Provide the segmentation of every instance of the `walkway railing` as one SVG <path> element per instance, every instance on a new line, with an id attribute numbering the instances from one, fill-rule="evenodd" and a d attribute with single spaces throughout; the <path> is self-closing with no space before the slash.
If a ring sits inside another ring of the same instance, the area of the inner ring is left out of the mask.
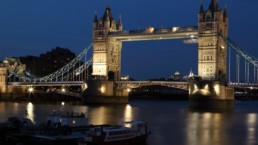
<path id="1" fill-rule="evenodd" d="M 121 36 L 136 35 L 140 35 L 157 34 L 167 34 L 172 33 L 189 32 L 196 32 L 198 31 L 198 27 L 196 26 L 192 26 L 188 27 L 179 27 L 163 28 L 159 28 L 155 29 L 157 28 L 150 27 L 145 30 L 132 30 L 116 32 L 111 32 L 110 31 L 109 36 L 113 37 L 111 36 Z"/>

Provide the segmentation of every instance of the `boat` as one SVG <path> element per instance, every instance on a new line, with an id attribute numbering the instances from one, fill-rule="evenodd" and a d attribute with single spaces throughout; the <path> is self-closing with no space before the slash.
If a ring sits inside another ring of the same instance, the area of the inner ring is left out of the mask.
<path id="1" fill-rule="evenodd" d="M 58 145 L 77 145 L 79 140 L 84 137 L 84 135 L 89 131 L 90 127 L 87 123 L 87 119 L 85 114 L 83 113 L 67 112 L 68 113 L 59 112 L 55 112 L 54 110 L 54 112 L 49 115 L 48 114 L 47 120 L 45 123 L 41 124 L 34 124 L 29 118 L 25 118 L 13 117 L 8 119 L 8 123 L 9 122 L 15 126 L 17 131 L 16 132 L 8 133 L 8 135 L 5 135 L 5 140 L 12 144 L 17 143 L 27 144 Z"/>
<path id="2" fill-rule="evenodd" d="M 147 127 L 147 122 L 145 121 L 131 121 L 129 122 L 125 122 L 121 125 L 97 125 L 91 128 L 81 141 L 79 141 L 78 145 L 128 145 L 145 144 L 149 134 L 150 134 Z"/>
<path id="3" fill-rule="evenodd" d="M 39 133 L 31 135 L 31 142 L 35 144 L 39 144 L 46 145 L 44 144 L 59 145 L 77 145 L 78 141 L 87 133 L 91 126 L 87 125 L 87 120 L 88 122 L 86 115 L 83 113 L 69 112 L 63 113 L 65 112 L 57 112 L 53 111 L 47 118 L 47 122 L 46 127 L 43 133 Z"/>

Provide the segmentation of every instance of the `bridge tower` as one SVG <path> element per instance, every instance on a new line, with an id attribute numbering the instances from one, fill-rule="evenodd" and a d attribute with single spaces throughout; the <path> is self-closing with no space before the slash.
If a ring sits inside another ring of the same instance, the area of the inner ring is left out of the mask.
<path id="1" fill-rule="evenodd" d="M 96 13 L 93 22 L 93 71 L 92 75 L 95 79 L 87 81 L 88 87 L 83 94 L 83 99 L 81 100 L 85 103 L 128 103 L 128 97 L 124 95 L 124 93 L 118 90 L 114 89 L 115 87 L 114 81 L 120 81 L 121 63 L 121 54 L 122 42 L 119 40 L 113 39 L 109 37 L 109 32 L 119 32 L 123 30 L 121 15 L 117 24 L 115 20 L 112 15 L 111 10 L 109 6 L 107 6 L 103 16 L 98 19 L 97 15 Z"/>
<path id="2" fill-rule="evenodd" d="M 109 6 L 107 6 L 105 11 L 103 15 L 99 20 L 96 13 L 93 22 L 93 71 L 92 75 L 96 77 L 97 79 L 108 80 L 120 80 L 121 60 L 121 52 L 122 42 L 117 40 L 113 40 L 108 37 L 109 32 L 115 32 L 122 31 L 123 26 L 122 25 L 121 15 L 117 24 L 116 22 L 112 15 L 111 10 Z"/>
<path id="3" fill-rule="evenodd" d="M 218 0 L 211 0 L 208 9 L 204 11 L 202 3 L 200 6 L 200 9 L 198 15 L 198 74 L 200 78 L 190 82 L 189 89 L 190 107 L 196 109 L 216 109 L 214 110 L 223 109 L 233 109 L 234 103 L 234 89 L 227 86 L 226 73 L 227 75 L 227 45 L 221 36 L 227 38 L 228 34 L 228 17 L 226 8 L 223 10 L 219 8 Z"/>
<path id="4" fill-rule="evenodd" d="M 8 73 L 7 72 L 7 68 L 4 63 L 0 63 L 0 93 L 6 93 L 7 91 L 7 79 Z"/>
<path id="5" fill-rule="evenodd" d="M 226 80 L 227 49 L 227 45 L 224 41 L 220 36 L 224 36 L 226 39 L 228 35 L 228 18 L 226 8 L 222 11 L 219 7 L 218 0 L 211 0 L 209 7 L 206 11 L 204 11 L 203 6 L 202 4 L 201 4 L 198 16 L 198 52 L 198 75 L 202 77 L 202 79 L 207 80 L 212 80 L 216 81 L 225 82 Z"/>

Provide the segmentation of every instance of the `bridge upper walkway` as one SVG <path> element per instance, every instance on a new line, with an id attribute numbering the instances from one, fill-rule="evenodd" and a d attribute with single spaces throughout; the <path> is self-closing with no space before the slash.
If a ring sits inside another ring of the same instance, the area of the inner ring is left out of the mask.
<path id="1" fill-rule="evenodd" d="M 109 37 L 117 40 L 124 41 L 134 41 L 151 40 L 170 39 L 179 39 L 186 38 L 184 39 L 191 38 L 197 38 L 198 36 L 198 27 L 196 26 L 190 26 L 188 27 L 178 27 L 164 28 L 160 28 L 148 27 L 147 29 L 143 30 L 130 30 L 118 32 L 111 32 L 109 33 Z"/>

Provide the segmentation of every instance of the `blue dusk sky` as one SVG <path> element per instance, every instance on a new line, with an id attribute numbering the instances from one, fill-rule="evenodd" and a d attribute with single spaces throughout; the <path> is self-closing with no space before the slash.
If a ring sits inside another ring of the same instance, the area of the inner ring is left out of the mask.
<path id="1" fill-rule="evenodd" d="M 123 26 L 123 30 L 144 29 L 149 26 L 157 27 L 192 26 L 197 26 L 197 21 L 200 4 L 200 0 L 158 0 L 160 1 L 152 0 L 1 0 L 0 5 L 0 61 L 7 57 L 14 57 L 32 55 L 36 56 L 58 46 L 68 48 L 72 51 L 78 54 L 92 42 L 92 22 L 96 11 L 98 15 L 98 18 L 102 16 L 107 5 L 110 5 L 113 16 L 118 21 L 119 15 L 122 15 Z M 167 77 L 176 71 L 180 71 L 182 75 L 188 74 L 191 67 L 195 74 L 197 73 L 197 45 L 187 45 L 182 43 L 182 40 L 163 40 L 161 41 L 152 41 L 124 42 L 122 49 L 122 75 L 129 75 L 134 78 L 142 80 L 150 78 Z M 219 0 L 220 8 L 227 7 L 229 18 L 229 37 L 238 44 L 241 48 L 257 57 L 258 57 L 258 28 L 258 0 L 252 0 L 245 1 L 241 0 Z M 211 0 L 203 0 L 204 9 L 206 10 Z"/>

